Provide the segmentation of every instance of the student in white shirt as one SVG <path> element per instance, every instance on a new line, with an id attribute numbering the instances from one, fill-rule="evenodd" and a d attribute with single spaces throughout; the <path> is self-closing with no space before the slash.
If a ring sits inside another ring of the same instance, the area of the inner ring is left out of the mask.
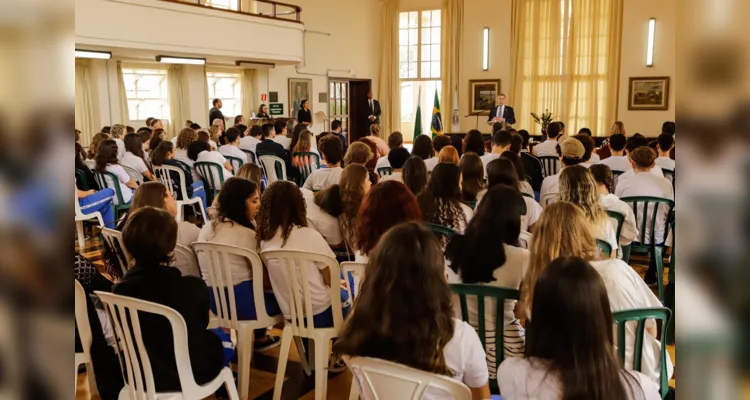
<path id="1" fill-rule="evenodd" d="M 138 134 L 133 133 L 125 135 L 125 141 L 124 139 L 126 150 L 125 154 L 119 164 L 132 168 L 138 172 L 149 181 L 156 181 L 156 179 L 144 160 L 144 154 L 142 146 L 142 143 Z"/>
<path id="2" fill-rule="evenodd" d="M 249 128 L 249 134 L 246 136 L 241 138 L 239 146 L 238 145 L 239 149 L 252 151 L 254 153 L 256 152 L 256 148 L 258 143 L 260 143 L 260 137 L 262 137 L 262 127 L 255 125 Z"/>
<path id="3" fill-rule="evenodd" d="M 100 142 L 95 158 L 96 162 L 95 171 L 102 172 L 110 172 L 116 175 L 118 182 L 113 182 L 109 176 L 104 177 L 109 187 L 114 188 L 114 185 L 119 185 L 120 190 L 124 203 L 130 203 L 134 191 L 138 186 L 134 179 L 129 176 L 125 170 L 119 163 L 117 156 L 118 150 L 116 141 L 109 139 Z M 119 200 L 117 195 L 113 199 L 113 205 L 120 205 Z"/>
<path id="4" fill-rule="evenodd" d="M 198 140 L 190 145 L 188 149 L 188 156 L 195 162 L 208 162 L 218 164 L 221 168 L 221 176 L 215 168 L 211 168 L 212 177 L 202 177 L 207 187 L 214 186 L 216 187 L 213 189 L 219 189 L 224 181 L 228 180 L 232 175 L 232 167 L 228 161 L 217 151 L 211 151 L 210 146 L 206 141 Z"/>
<path id="5" fill-rule="evenodd" d="M 292 139 L 287 136 L 287 129 L 286 124 L 284 120 L 278 119 L 280 120 L 275 121 L 274 125 L 274 129 L 276 134 L 272 140 L 281 145 L 286 150 L 290 150 L 291 146 Z"/>
<path id="6" fill-rule="evenodd" d="M 526 211 L 526 205 L 521 194 L 517 189 L 503 185 L 496 185 L 488 190 L 481 203 L 475 210 L 475 216 L 469 224 L 464 234 L 457 234 L 451 238 L 446 248 L 446 256 L 452 270 L 457 273 L 463 283 L 472 284 L 482 284 L 519 290 L 529 261 L 529 251 L 519 247 L 519 238 L 522 218 Z M 524 330 L 514 313 L 515 301 L 509 301 L 504 304 L 504 357 L 522 357 L 524 349 Z M 486 334 L 486 347 L 490 379 L 494 377 L 497 369 L 495 320 L 496 310 L 496 302 L 486 298 L 484 315 Z M 474 327 L 478 326 L 477 303 L 475 298 L 468 298 L 469 321 Z"/>
<path id="7" fill-rule="evenodd" d="M 611 246 L 612 250 L 618 249 L 618 239 L 616 236 L 616 230 L 601 204 L 600 197 L 596 183 L 590 171 L 581 165 L 566 168 L 561 172 L 560 179 L 560 183 L 557 201 L 570 202 L 580 207 L 584 212 L 589 222 L 594 230 L 592 234 L 598 239 L 606 241 Z M 612 253 L 612 257 L 616 256 L 616 251 Z"/>
<path id="8" fill-rule="evenodd" d="M 604 283 L 612 312 L 640 308 L 650 308 L 663 306 L 634 269 L 621 260 L 611 259 L 596 261 L 597 255 L 595 240 L 590 224 L 581 208 L 569 202 L 557 202 L 547 207 L 539 220 L 531 245 L 531 260 L 521 288 L 522 308 L 533 327 L 536 320 L 535 307 L 532 303 L 533 298 L 535 302 L 536 281 L 551 262 L 559 257 L 578 257 L 590 262 L 599 273 Z M 660 344 L 656 337 L 655 323 L 651 322 L 646 325 L 647 333 L 644 338 L 642 373 L 658 385 L 660 374 Z M 634 325 L 626 327 L 626 368 L 632 368 L 635 333 Z M 668 380 L 673 372 L 673 366 L 667 353 L 667 364 Z M 527 331 L 527 353 L 530 349 L 533 334 Z M 497 375 L 504 373 L 502 365 Z M 606 326 L 612 328 L 611 318 Z M 579 324 L 575 329 L 581 330 Z"/>
<path id="9" fill-rule="evenodd" d="M 627 141 L 625 135 L 619 133 L 611 135 L 608 142 L 608 146 L 611 152 L 611 156 L 600 161 L 600 163 L 606 165 L 614 172 L 624 172 L 631 169 L 630 163 L 628 157 L 624 154 Z"/>
<path id="10" fill-rule="evenodd" d="M 338 183 L 343 170 L 340 165 L 341 163 L 343 147 L 340 140 L 335 135 L 327 135 L 319 142 L 319 149 L 326 167 L 315 170 L 310 174 L 305 182 L 303 187 L 309 190 L 315 191 L 319 191 Z"/>
<path id="11" fill-rule="evenodd" d="M 553 399 L 570 398 L 638 400 L 657 400 L 661 398 L 656 385 L 641 373 L 624 370 L 615 354 L 615 344 L 613 336 L 611 305 L 607 298 L 609 290 L 595 268 L 581 258 L 567 257 L 556 259 L 542 271 L 535 284 L 533 307 L 534 318 L 527 331 L 526 353 L 524 358 L 506 358 L 498 370 L 498 385 L 504 399 Z"/>
<path id="12" fill-rule="evenodd" d="M 484 166 L 480 157 L 477 153 L 472 152 L 468 152 L 463 154 L 460 160 L 459 166 L 461 170 L 462 180 L 461 186 L 462 200 L 471 206 L 475 209 L 477 204 L 479 194 L 485 191 L 484 178 Z M 427 177 L 425 173 L 425 186 Z M 420 189 L 417 193 L 421 193 Z"/>
<path id="13" fill-rule="evenodd" d="M 219 147 L 219 151 L 222 155 L 227 156 L 238 158 L 245 164 L 248 162 L 247 158 L 247 154 L 242 151 L 238 147 L 240 143 L 240 134 L 238 129 L 231 127 L 224 133 L 225 139 L 227 144 Z"/>
<path id="14" fill-rule="evenodd" d="M 675 160 L 670 159 L 670 152 L 674 147 L 674 137 L 667 133 L 661 133 L 657 140 L 657 145 L 658 157 L 655 161 L 656 167 L 661 168 L 667 169 L 673 171 L 675 170 Z"/>
<path id="15" fill-rule="evenodd" d="M 117 143 L 118 151 L 118 159 L 123 160 L 126 151 L 126 147 L 124 141 L 122 140 L 126 134 L 126 127 L 121 124 L 116 124 L 111 127 L 109 132 L 111 139 Z"/>
<path id="16" fill-rule="evenodd" d="M 547 127 L 546 137 L 547 137 L 546 141 L 538 144 L 534 147 L 534 153 L 537 157 L 548 156 L 558 156 L 556 149 L 558 142 L 557 140 L 560 135 L 561 137 L 561 130 L 562 128 L 560 124 L 556 122 L 551 122 Z"/>
<path id="17" fill-rule="evenodd" d="M 596 164 L 600 162 L 600 156 L 596 153 L 595 144 L 592 138 L 592 146 L 591 157 L 589 161 L 593 164 Z M 592 137 L 592 133 L 590 129 L 585 127 L 579 130 L 578 135 L 584 135 L 589 137 L 590 138 Z M 584 146 L 586 146 L 586 143 L 584 143 Z"/>
<path id="18" fill-rule="evenodd" d="M 588 168 L 594 164 L 593 156 L 596 155 L 595 151 L 595 142 L 590 136 L 579 134 L 572 136 L 583 144 L 585 152 L 584 151 L 583 161 L 580 165 Z"/>
<path id="19" fill-rule="evenodd" d="M 449 376 L 467 385 L 471 391 L 473 400 L 488 399 L 490 395 L 488 373 L 485 352 L 475 330 L 465 322 L 455 319 L 451 307 L 452 295 L 445 279 L 443 252 L 431 233 L 418 222 L 409 222 L 397 226 L 386 233 L 378 247 L 374 251 L 366 268 L 361 293 L 357 300 L 357 306 L 345 323 L 333 350 L 354 357 L 373 357 L 441 375 Z M 427 400 L 448 399 L 447 393 L 429 387 L 422 398 Z M 355 372 L 355 381 L 364 378 Z"/>
<path id="20" fill-rule="evenodd" d="M 562 138 L 559 144 L 559 154 L 562 171 L 566 168 L 582 163 L 585 152 L 585 149 L 581 141 L 573 138 Z M 545 207 L 552 202 L 556 201 L 557 194 L 559 190 L 559 184 L 561 171 L 554 175 L 548 176 L 543 180 L 540 195 L 540 204 Z"/>
<path id="21" fill-rule="evenodd" d="M 418 197 L 418 201 L 423 214 L 424 221 L 430 223 L 444 226 L 450 228 L 459 233 L 463 232 L 468 222 L 473 216 L 473 210 L 461 201 L 461 190 L 460 186 L 461 174 L 459 165 L 447 163 L 439 163 L 431 174 L 426 188 Z"/>
<path id="22" fill-rule="evenodd" d="M 414 141 L 411 153 L 412 156 L 418 156 L 424 160 L 429 173 L 437 164 L 437 159 L 435 150 L 434 150 L 432 141 L 428 135 L 419 135 Z M 450 145 L 450 139 L 448 139 L 448 145 Z M 439 135 L 436 139 L 440 138 Z"/>
<path id="23" fill-rule="evenodd" d="M 492 161 L 498 158 L 505 152 L 509 150 L 512 140 L 512 135 L 509 131 L 505 130 L 499 130 L 494 133 L 492 137 L 491 149 L 491 153 L 485 153 L 481 158 L 484 165 L 485 171 L 485 178 L 486 174 L 487 165 Z"/>
<path id="24" fill-rule="evenodd" d="M 383 176 L 380 180 L 380 182 L 391 181 L 397 181 L 403 183 L 403 167 L 405 163 L 410 157 L 409 151 L 404 148 L 397 148 L 391 150 L 387 156 L 390 165 L 392 169 L 392 174 Z"/>
<path id="25" fill-rule="evenodd" d="M 517 189 L 521 195 L 522 193 L 519 188 L 518 181 L 518 176 L 515 170 L 514 164 L 508 159 L 504 157 L 500 158 L 489 163 L 487 171 L 488 189 L 500 185 L 504 185 Z M 528 232 L 533 233 L 535 229 L 535 225 L 542 212 L 542 208 L 534 199 L 527 196 L 521 196 L 526 204 L 524 217 L 521 223 L 521 230 Z M 483 197 L 483 192 L 480 201 Z"/>
<path id="26" fill-rule="evenodd" d="M 534 192 L 532 188 L 530 183 L 526 181 L 527 175 L 520 157 L 518 154 L 509 150 L 502 153 L 502 157 L 509 159 L 514 165 L 518 178 L 519 185 L 519 189 L 522 193 L 534 198 Z"/>
<path id="27" fill-rule="evenodd" d="M 632 178 L 635 174 L 632 168 L 632 153 L 637 149 L 641 147 L 649 147 L 648 139 L 643 136 L 639 134 L 635 134 L 630 138 L 628 139 L 626 147 L 628 158 L 629 163 L 631 163 L 631 168 L 616 179 L 616 185 L 625 180 Z M 661 168 L 651 168 L 650 173 L 657 177 L 664 178 L 663 172 Z M 654 152 L 654 158 L 656 155 Z"/>
<path id="28" fill-rule="evenodd" d="M 601 164 L 593 166 L 589 169 L 596 182 L 600 198 L 600 201 L 605 210 L 619 213 L 624 216 L 619 239 L 618 240 L 620 247 L 629 245 L 635 240 L 638 234 L 638 229 L 632 208 L 626 203 L 620 200 L 614 193 L 614 179 L 611 171 L 608 166 Z M 616 223 L 615 219 L 611 219 L 615 225 Z M 619 258 L 622 255 L 618 254 Z"/>
<path id="29" fill-rule="evenodd" d="M 403 144 L 403 136 L 400 132 L 396 131 L 389 135 L 387 143 L 389 148 L 389 152 L 397 148 L 402 148 Z M 387 167 L 391 167 L 387 157 L 380 157 L 377 161 L 375 168 L 376 173 L 380 168 Z"/>
<path id="30" fill-rule="evenodd" d="M 198 140 L 198 133 L 194 130 L 190 128 L 183 128 L 178 135 L 175 147 L 175 153 L 174 160 L 176 160 L 184 163 L 190 167 L 193 182 L 197 182 L 202 181 L 202 177 L 199 175 L 194 167 L 194 160 L 188 156 L 188 147 L 193 143 Z"/>

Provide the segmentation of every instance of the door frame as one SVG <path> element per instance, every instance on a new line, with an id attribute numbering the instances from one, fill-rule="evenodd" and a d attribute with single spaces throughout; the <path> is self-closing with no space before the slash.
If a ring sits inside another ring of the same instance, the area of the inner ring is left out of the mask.
<path id="1" fill-rule="evenodd" d="M 350 85 L 352 82 L 363 83 L 367 83 L 370 91 L 372 91 L 372 79 L 364 78 L 331 77 L 329 75 L 327 84 L 328 96 L 327 108 L 328 122 L 326 129 L 330 130 L 331 123 L 333 120 L 330 113 L 331 87 L 330 83 L 335 81 L 342 82 L 348 82 Z M 351 144 L 351 135 L 350 137 L 351 129 L 352 111 L 351 104 L 351 89 L 349 89 L 347 95 L 347 124 L 346 129 L 347 135 L 347 139 Z"/>

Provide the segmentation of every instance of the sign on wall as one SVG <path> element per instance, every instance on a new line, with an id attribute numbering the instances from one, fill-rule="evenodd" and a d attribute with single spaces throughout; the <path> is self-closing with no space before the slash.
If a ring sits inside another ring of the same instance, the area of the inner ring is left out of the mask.
<path id="1" fill-rule="evenodd" d="M 269 106 L 269 115 L 275 116 L 284 115 L 283 107 L 283 103 L 270 103 Z"/>

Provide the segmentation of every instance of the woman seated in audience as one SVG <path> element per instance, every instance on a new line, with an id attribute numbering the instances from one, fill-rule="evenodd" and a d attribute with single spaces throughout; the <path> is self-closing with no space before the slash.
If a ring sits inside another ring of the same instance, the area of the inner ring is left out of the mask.
<path id="1" fill-rule="evenodd" d="M 612 297 L 602 278 L 594 267 L 583 259 L 575 257 L 563 257 L 552 261 L 539 275 L 535 283 L 532 309 L 534 318 L 527 331 L 525 358 L 508 358 L 500 365 L 497 375 L 498 382 L 503 398 L 516 399 L 566 399 L 570 398 L 639 400 L 643 399 L 656 400 L 661 398 L 655 385 L 643 374 L 623 369 L 615 354 L 612 312 L 616 307 L 607 299 Z"/>
<path id="2" fill-rule="evenodd" d="M 145 161 L 142 143 L 139 136 L 134 133 L 126 134 L 124 140 L 126 152 L 121 162 L 122 165 L 132 168 L 138 172 L 149 181 L 154 181 L 156 180 Z"/>
<path id="3" fill-rule="evenodd" d="M 97 212 L 101 213 L 105 227 L 111 229 L 115 227 L 114 214 L 112 204 L 115 194 L 114 190 L 110 188 L 106 188 L 98 191 L 93 189 L 85 191 L 80 190 L 76 186 L 76 197 L 79 203 L 81 213 L 85 215 Z"/>
<path id="4" fill-rule="evenodd" d="M 426 189 L 417 197 L 425 222 L 448 227 L 459 233 L 463 232 L 468 222 L 473 217 L 473 211 L 469 206 L 461 202 L 461 189 L 460 185 L 461 173 L 459 166 L 451 163 L 439 163 L 435 168 L 430 176 Z"/>
<path id="5" fill-rule="evenodd" d="M 513 164 L 515 168 L 518 177 L 519 185 L 519 190 L 523 193 L 534 198 L 534 191 L 529 182 L 526 181 L 527 177 L 523 163 L 520 158 L 518 154 L 512 151 L 505 151 L 500 155 L 510 160 Z"/>
<path id="6" fill-rule="evenodd" d="M 498 185 L 506 185 L 512 188 L 519 188 L 518 181 L 518 177 L 513 164 L 508 158 L 501 157 L 490 162 L 487 166 L 488 189 Z M 522 231 L 533 233 L 538 219 L 543 210 L 541 206 L 532 198 L 526 196 L 522 196 L 526 206 L 526 214 L 522 221 L 521 226 Z M 478 196 L 481 199 L 485 193 L 480 192 Z"/>
<path id="7" fill-rule="evenodd" d="M 428 177 L 427 169 L 424 161 L 420 157 L 412 156 L 404 163 L 403 170 L 403 182 L 415 196 L 418 196 L 424 189 L 427 185 Z"/>
<path id="8" fill-rule="evenodd" d="M 377 145 L 377 153 L 379 157 L 387 156 L 389 149 L 386 143 L 380 136 L 380 124 L 371 124 L 370 127 L 370 134 L 367 138 Z"/>
<path id="9" fill-rule="evenodd" d="M 484 186 L 483 182 L 485 173 L 484 169 L 484 165 L 478 154 L 473 152 L 468 152 L 461 158 L 459 166 L 461 170 L 462 180 L 461 188 L 462 194 L 462 200 L 474 208 L 478 199 L 478 194 L 484 191 Z"/>
<path id="10" fill-rule="evenodd" d="M 105 140 L 109 139 L 109 135 L 105 133 L 101 132 L 96 134 L 95 134 L 91 140 L 88 150 L 87 158 L 91 160 L 95 160 L 96 156 L 96 152 L 98 149 L 101 142 Z"/>
<path id="11" fill-rule="evenodd" d="M 313 152 L 317 154 L 319 153 L 317 151 L 313 151 L 311 143 L 312 137 L 312 132 L 305 130 L 299 133 L 299 139 L 296 143 L 292 151 L 293 158 L 292 159 L 292 165 L 298 168 L 311 165 L 315 165 L 315 158 L 308 155 L 304 156 L 295 155 L 298 153 L 309 153 Z"/>
<path id="12" fill-rule="evenodd" d="M 484 155 L 485 149 L 484 140 L 480 131 L 475 129 L 469 131 L 465 137 L 463 144 L 463 154 L 470 152 L 474 152 L 480 157 Z"/>
<path id="13" fill-rule="evenodd" d="M 201 177 L 194 168 L 194 159 L 191 159 L 188 155 L 188 149 L 194 142 L 198 141 L 198 134 L 194 129 L 185 128 L 180 131 L 175 144 L 175 153 L 174 160 L 184 163 L 191 169 L 192 178 L 194 182 L 201 181 Z"/>
<path id="14" fill-rule="evenodd" d="M 368 145 L 360 141 L 356 141 L 349 146 L 344 157 L 344 165 L 347 166 L 353 164 L 358 164 L 367 167 L 375 155 Z M 368 169 L 368 173 L 371 184 L 376 184 L 379 179 L 378 175 Z"/>
<path id="15" fill-rule="evenodd" d="M 446 146 L 439 152 L 438 157 L 438 163 L 450 163 L 458 165 L 460 161 L 459 158 L 458 153 L 455 147 L 451 146 Z"/>
<path id="16" fill-rule="evenodd" d="M 560 175 L 560 183 L 558 195 L 558 201 L 565 201 L 578 205 L 583 210 L 589 221 L 593 230 L 592 234 L 598 239 L 606 241 L 615 250 L 619 247 L 615 229 L 610 219 L 601 205 L 599 193 L 596 183 L 588 168 L 579 165 L 563 169 Z M 616 257 L 617 252 L 613 251 L 611 256 Z"/>
<path id="17" fill-rule="evenodd" d="M 216 151 L 212 151 L 209 144 L 205 141 L 197 140 L 190 145 L 188 149 L 188 156 L 195 162 L 208 162 L 214 164 L 218 164 L 221 168 L 219 172 L 215 168 L 211 168 L 211 176 L 209 181 L 207 181 L 217 189 L 221 187 L 222 182 L 228 180 L 232 175 L 232 166 L 220 152 Z M 203 179 L 205 180 L 210 178 L 204 176 Z"/>
<path id="18" fill-rule="evenodd" d="M 451 290 L 445 281 L 443 254 L 439 243 L 430 232 L 417 222 L 408 222 L 397 226 L 385 234 L 367 265 L 361 291 L 352 315 L 345 323 L 333 350 L 355 357 L 372 357 L 397 363 L 424 371 L 457 379 L 469 387 L 474 400 L 488 399 L 490 395 L 486 357 L 483 347 L 474 329 L 468 324 L 453 317 Z M 428 388 L 422 398 L 430 400 L 445 398 L 440 390 Z"/>
<path id="19" fill-rule="evenodd" d="M 550 262 L 559 257 L 578 257 L 590 262 L 601 276 L 604 282 L 612 312 L 633 309 L 663 307 L 660 302 L 636 271 L 622 260 L 614 259 L 607 259 L 596 261 L 596 245 L 589 220 L 580 206 L 567 202 L 559 201 L 547 207 L 538 222 L 531 245 L 531 259 L 522 284 L 520 311 L 535 324 L 537 315 L 530 312 L 536 309 L 532 301 L 535 297 L 535 286 L 537 280 Z M 657 334 L 655 320 L 647 321 L 643 350 L 643 367 L 642 372 L 658 385 L 660 374 L 660 343 L 656 338 Z M 633 366 L 633 353 L 636 327 L 628 325 L 626 329 L 626 368 Z M 667 362 L 668 378 L 672 376 L 674 368 L 667 353 Z M 531 341 L 531 333 L 529 331 L 526 352 L 530 351 Z M 612 329 L 610 320 L 607 329 Z"/>
<path id="20" fill-rule="evenodd" d="M 238 170 L 234 176 L 248 179 L 256 183 L 259 187 L 261 195 L 267 185 L 267 183 L 263 175 L 261 168 L 257 165 L 251 163 L 247 163 L 242 165 Z"/>
<path id="21" fill-rule="evenodd" d="M 519 237 L 521 230 L 521 221 L 526 211 L 526 205 L 518 190 L 504 185 L 496 185 L 490 189 L 477 209 L 475 216 L 467 227 L 465 233 L 452 236 L 446 248 L 446 257 L 450 262 L 450 267 L 458 276 L 461 282 L 468 284 L 485 284 L 493 286 L 519 290 L 530 259 L 529 251 L 519 247 Z M 515 301 L 507 301 L 504 306 L 504 336 L 505 357 L 518 357 L 523 355 L 524 347 L 524 330 L 514 313 Z M 494 377 L 497 369 L 495 347 L 495 302 L 487 302 L 484 318 L 488 336 L 487 347 L 488 362 L 490 377 Z M 470 321 L 478 321 L 476 298 L 469 298 L 469 311 Z"/>
<path id="22" fill-rule="evenodd" d="M 414 141 L 411 153 L 412 156 L 417 156 L 421 158 L 425 163 L 428 172 L 431 172 L 438 163 L 433 146 L 432 141 L 428 135 L 419 135 Z"/>
<path id="23" fill-rule="evenodd" d="M 117 143 L 113 140 L 108 139 L 101 142 L 97 150 L 95 171 L 100 173 L 109 172 L 113 174 L 117 177 L 118 182 L 112 182 L 111 176 L 104 176 L 108 186 L 113 188 L 115 184 L 119 186 L 123 202 L 127 204 L 131 200 L 133 192 L 138 186 L 135 180 L 130 177 L 125 170 L 119 163 L 117 156 L 118 152 Z M 113 198 L 113 204 L 119 205 L 118 195 Z"/>
<path id="24" fill-rule="evenodd" d="M 205 209 L 207 207 L 205 191 L 202 180 L 194 181 L 192 169 L 182 162 L 177 161 L 175 158 L 176 152 L 172 143 L 168 141 L 161 141 L 157 147 L 152 151 L 151 158 L 152 165 L 156 167 L 166 165 L 178 168 L 182 171 L 185 181 L 185 188 L 188 199 L 192 199 L 194 195 L 200 197 Z M 173 186 L 172 190 L 177 196 L 176 200 L 188 200 L 182 198 L 182 192 L 180 186 L 180 179 L 178 173 L 170 171 L 170 176 Z"/>
<path id="25" fill-rule="evenodd" d="M 114 124 L 110 129 L 109 136 L 110 134 L 110 139 L 115 141 L 117 145 L 118 149 L 118 159 L 122 160 L 125 154 L 125 145 L 123 139 L 126 133 L 125 126 L 121 124 Z"/>
<path id="26" fill-rule="evenodd" d="M 594 164 L 589 169 L 596 183 L 599 195 L 601 205 L 605 210 L 619 213 L 624 216 L 623 223 L 618 241 L 620 247 L 630 245 L 637 237 L 639 232 L 633 210 L 629 205 L 618 198 L 614 193 L 614 178 L 611 170 L 608 165 L 600 164 Z"/>
<path id="27" fill-rule="evenodd" d="M 222 136 L 221 126 L 217 125 L 213 125 L 209 127 L 207 138 L 208 142 L 211 146 L 211 151 L 217 151 L 219 146 L 218 144 L 221 140 L 220 136 Z M 205 132 L 199 131 L 199 139 L 202 135 L 200 134 Z"/>
<path id="28" fill-rule="evenodd" d="M 87 187 L 96 191 L 100 189 L 100 188 L 94 177 L 94 174 L 85 162 L 87 155 L 87 153 L 79 143 L 75 143 L 75 150 L 76 154 L 74 164 L 76 172 L 80 170 L 84 174 L 83 178 L 76 175 L 76 186 L 79 188 L 83 188 Z"/>
<path id="29" fill-rule="evenodd" d="M 196 240 L 202 242 L 209 242 L 235 246 L 257 252 L 256 227 L 256 218 L 260 205 L 260 194 L 256 183 L 245 178 L 233 177 L 227 180 L 218 195 L 219 203 L 217 217 L 203 226 Z M 229 259 L 237 311 L 238 320 L 253 320 L 257 318 L 254 296 L 252 269 L 243 257 L 230 255 Z M 280 343 L 278 339 L 267 336 L 267 330 L 263 328 L 255 331 L 255 350 L 263 351 Z M 270 289 L 270 282 L 265 274 L 262 278 L 265 288 L 270 290 L 263 295 L 268 315 L 276 315 L 280 313 L 277 301 Z M 199 263 L 201 267 L 201 276 L 206 277 L 208 273 L 207 266 L 210 261 L 207 254 L 203 253 L 199 257 Z M 213 292 L 209 292 L 210 308 L 215 312 L 216 306 Z"/>
<path id="30" fill-rule="evenodd" d="M 367 163 L 365 166 L 367 167 L 368 171 L 372 172 L 376 172 L 375 167 L 380 157 L 378 154 L 377 144 L 373 141 L 368 138 L 370 137 L 362 137 L 358 141 L 368 146 L 373 156 Z"/>
<path id="31" fill-rule="evenodd" d="M 189 354 L 193 375 L 198 384 L 205 384 L 216 378 L 221 370 L 231 359 L 231 354 L 226 354 L 222 339 L 214 332 L 207 329 L 210 314 L 207 285 L 200 277 L 182 276 L 179 270 L 170 266 L 178 234 L 178 224 L 167 211 L 145 206 L 131 215 L 123 231 L 124 246 L 134 259 L 134 266 L 129 269 L 122 280 L 112 288 L 114 293 L 160 304 L 178 311 L 185 321 Z M 180 382 L 175 363 L 175 349 L 169 321 L 160 316 L 141 313 L 140 320 L 143 343 L 149 356 L 154 378 L 155 388 L 157 392 L 180 391 Z"/>

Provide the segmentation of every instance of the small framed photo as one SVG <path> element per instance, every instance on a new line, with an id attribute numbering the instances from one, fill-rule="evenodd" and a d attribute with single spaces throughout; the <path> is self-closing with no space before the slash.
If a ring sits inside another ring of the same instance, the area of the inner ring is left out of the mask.
<path id="1" fill-rule="evenodd" d="M 501 83 L 501 79 L 495 80 L 469 80 L 469 87 L 470 93 L 469 97 L 470 101 L 469 107 L 470 113 L 480 113 L 487 115 L 491 109 L 491 108 L 495 106 L 496 96 L 500 93 Z"/>
<path id="2" fill-rule="evenodd" d="M 669 77 L 630 77 L 629 82 L 628 110 L 668 110 L 669 86 Z"/>

